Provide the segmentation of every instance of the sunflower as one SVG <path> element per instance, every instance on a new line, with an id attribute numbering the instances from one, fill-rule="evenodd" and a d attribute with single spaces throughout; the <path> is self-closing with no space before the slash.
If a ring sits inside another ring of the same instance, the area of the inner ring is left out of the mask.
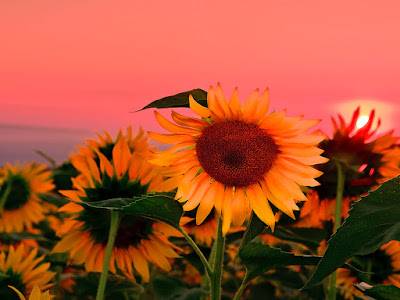
<path id="1" fill-rule="evenodd" d="M 79 153 L 79 159 L 72 159 L 75 168 L 80 171 L 80 175 L 72 180 L 75 190 L 59 191 L 63 195 L 76 202 L 94 202 L 118 197 L 127 198 L 143 195 L 150 191 L 167 191 L 172 189 L 177 185 L 168 182 L 163 175 L 159 174 L 154 166 L 148 163 L 141 153 L 137 153 L 129 146 L 125 137 L 120 135 L 111 150 L 111 159 L 107 158 L 99 149 L 91 148 L 96 152 L 97 158 Z M 167 236 L 177 232 L 166 224 L 135 216 L 124 215 L 120 222 L 111 258 L 109 270 L 114 273 L 120 271 L 128 277 L 134 279 L 134 268 L 141 276 L 145 282 L 149 281 L 148 261 L 167 271 L 171 268 L 168 258 L 177 257 L 175 250 L 179 249 L 167 240 Z M 106 210 L 84 207 L 72 202 L 60 208 L 60 210 L 71 214 L 57 234 L 63 238 L 55 247 L 52 252 L 70 252 L 70 259 L 77 264 L 85 264 L 86 271 L 101 272 L 107 244 L 110 221 L 110 216 Z"/>
<path id="2" fill-rule="evenodd" d="M 2 205 L 0 224 L 0 231 L 4 232 L 23 231 L 26 229 L 31 229 L 33 224 L 40 222 L 44 217 L 44 211 L 47 209 L 40 203 L 40 199 L 35 195 L 38 193 L 47 193 L 55 188 L 50 177 L 51 173 L 47 169 L 46 165 L 40 165 L 33 163 L 22 163 L 21 166 L 18 162 L 13 165 L 7 163 L 4 167 L 0 168 L 0 197 Z"/>
<path id="3" fill-rule="evenodd" d="M 342 211 L 342 217 L 346 217 L 351 203 L 372 190 L 376 189 L 383 182 L 400 175 L 400 150 L 395 144 L 399 137 L 394 137 L 391 131 L 375 139 L 372 139 L 380 125 L 380 119 L 376 129 L 371 132 L 371 127 L 374 120 L 375 113 L 373 109 L 370 114 L 368 123 L 358 130 L 355 130 L 356 123 L 361 109 L 357 108 L 353 114 L 350 124 L 346 125 L 346 123 L 341 115 L 339 115 L 339 122 L 332 118 L 334 127 L 333 139 L 326 138 L 319 147 L 325 150 L 324 155 L 331 159 L 328 163 L 316 166 L 323 174 L 319 179 L 321 185 L 313 188 L 314 192 L 309 192 L 309 201 L 305 202 L 301 212 L 301 218 L 313 218 L 312 223 L 316 224 L 333 218 L 336 204 L 337 168 L 336 163 L 341 163 L 345 174 L 345 178 Z"/>
<path id="4" fill-rule="evenodd" d="M 338 278 L 337 283 L 341 288 L 341 292 L 346 299 L 354 299 L 354 295 L 361 297 L 364 295 L 354 287 L 354 284 L 364 281 L 371 285 L 386 284 L 392 284 L 400 288 L 400 242 L 393 240 L 382 246 L 374 253 L 356 258 L 358 259 L 350 262 L 350 263 L 358 268 L 366 268 L 365 265 L 369 264 L 368 272 L 371 273 L 370 278 L 365 278 L 365 273 L 363 278 L 358 278 L 358 274 L 348 269 L 338 269 Z M 364 266 L 360 264 L 363 262 Z"/>
<path id="5" fill-rule="evenodd" d="M 71 156 L 72 161 L 79 159 L 80 157 L 84 159 L 85 156 L 89 156 L 93 158 L 98 161 L 98 157 L 97 152 L 100 151 L 107 159 L 112 160 L 112 152 L 116 142 L 122 137 L 125 139 L 130 149 L 135 152 L 136 155 L 148 155 L 150 150 L 154 150 L 148 146 L 148 140 L 147 136 L 145 132 L 142 128 L 139 128 L 139 132 L 135 135 L 133 133 L 132 126 L 127 126 L 125 134 L 121 128 L 117 135 L 116 139 L 113 139 L 111 135 L 107 131 L 103 131 L 103 135 L 99 133 L 95 133 L 99 140 L 89 139 L 86 142 L 86 146 L 77 146 L 79 153 Z"/>
<path id="6" fill-rule="evenodd" d="M 5 252 L 0 252 L 0 272 L 8 276 L 2 282 L 2 286 L 0 289 L 0 299 L 12 299 L 10 295 L 15 295 L 6 285 L 10 285 L 19 290 L 22 294 L 29 295 L 36 284 L 40 290 L 48 290 L 52 285 L 50 281 L 56 273 L 48 271 L 51 263 L 45 263 L 38 265 L 45 258 L 42 256 L 37 258 L 37 247 L 28 253 L 26 253 L 24 246 L 20 245 L 16 250 L 13 246 L 11 246 L 7 255 Z"/>
<path id="7" fill-rule="evenodd" d="M 211 247 L 212 243 L 217 231 L 217 217 L 214 211 L 211 212 L 205 220 L 201 224 L 197 225 L 195 217 L 196 213 L 196 209 L 185 213 L 181 219 L 181 223 L 182 227 L 186 232 L 194 237 L 197 244 L 209 247 Z"/>
<path id="8" fill-rule="evenodd" d="M 293 210 L 298 210 L 296 200 L 307 200 L 298 185 L 315 186 L 319 184 L 314 178 L 323 174 L 309 165 L 324 163 L 328 160 L 320 156 L 323 151 L 315 146 L 324 138 L 316 134 L 304 133 L 317 124 L 319 120 L 301 120 L 302 117 L 286 117 L 286 111 L 276 112 L 267 115 L 269 103 L 269 93 L 268 89 L 260 95 L 258 89 L 252 93 L 242 107 L 236 89 L 228 102 L 226 101 L 219 83 L 215 91 L 211 86 L 207 95 L 208 108 L 201 106 L 190 96 L 190 107 L 201 119 L 184 116 L 172 111 L 172 118 L 176 124 L 169 121 L 156 111 L 155 116 L 160 125 L 173 134 L 166 134 L 150 132 L 149 136 L 158 142 L 176 145 L 164 152 L 159 153 L 156 159 L 151 160 L 152 163 L 163 166 L 168 166 L 178 174 L 179 182 L 176 199 L 184 203 L 184 210 L 189 211 L 197 207 L 196 223 L 201 224 L 214 208 L 223 219 L 223 233 L 226 234 L 232 221 L 235 226 L 241 226 L 251 210 L 265 223 L 274 229 L 275 219 L 270 203 L 294 219 Z"/>
<path id="9" fill-rule="evenodd" d="M 33 287 L 33 288 L 28 300 L 50 300 L 51 298 L 49 291 L 47 291 L 42 294 L 37 284 Z M 9 289 L 10 288 L 16 292 L 20 299 L 21 300 L 26 300 L 26 299 L 22 293 L 19 290 L 12 286 L 9 286 Z"/>

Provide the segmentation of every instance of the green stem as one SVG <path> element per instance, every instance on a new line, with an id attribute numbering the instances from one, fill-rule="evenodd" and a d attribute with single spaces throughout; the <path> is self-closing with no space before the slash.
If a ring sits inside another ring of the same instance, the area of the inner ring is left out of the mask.
<path id="1" fill-rule="evenodd" d="M 213 273 L 212 279 L 210 283 L 210 292 L 211 300 L 221 300 L 221 283 L 223 264 L 224 256 L 225 238 L 222 234 L 222 221 L 219 217 L 218 228 L 215 243 L 216 243 L 215 256 L 214 264 Z"/>
<path id="2" fill-rule="evenodd" d="M 241 285 L 235 295 L 233 299 L 234 300 L 239 300 L 247 284 L 246 281 L 246 276 L 243 280 Z"/>
<path id="3" fill-rule="evenodd" d="M 372 261 L 369 257 L 367 261 L 367 265 L 366 272 L 367 272 L 366 276 L 368 280 L 368 283 L 371 284 L 371 280 L 372 268 Z"/>
<path id="4" fill-rule="evenodd" d="M 0 200 L 0 217 L 2 216 L 2 212 L 5 204 L 11 191 L 12 186 L 12 182 L 11 177 L 10 175 L 6 183 L 5 184 L 7 184 L 7 187 L 3 195 Z M 3 187 L 4 187 L 4 183 L 2 186 Z"/>
<path id="5" fill-rule="evenodd" d="M 192 247 L 194 250 L 198 255 L 206 270 L 207 274 L 211 280 L 212 277 L 212 273 L 213 273 L 209 264 L 203 253 L 201 251 L 197 245 L 189 235 L 181 228 L 179 228 L 179 230 L 183 235 L 188 242 Z"/>
<path id="6" fill-rule="evenodd" d="M 337 171 L 337 181 L 336 202 L 336 206 L 334 223 L 334 227 L 333 234 L 336 233 L 337 229 L 340 227 L 341 223 L 341 218 L 342 204 L 344 187 L 345 177 L 342 166 L 339 162 L 336 161 Z M 335 271 L 331 276 L 330 286 L 329 293 L 329 299 L 331 300 L 335 300 L 336 298 L 336 290 L 337 272 Z"/>
<path id="7" fill-rule="evenodd" d="M 104 295 L 110 261 L 111 256 L 118 228 L 118 226 L 120 218 L 119 213 L 115 211 L 111 211 L 111 216 L 110 227 L 107 246 L 101 274 L 97 292 L 96 299 L 97 300 L 102 300 L 104 299 Z"/>

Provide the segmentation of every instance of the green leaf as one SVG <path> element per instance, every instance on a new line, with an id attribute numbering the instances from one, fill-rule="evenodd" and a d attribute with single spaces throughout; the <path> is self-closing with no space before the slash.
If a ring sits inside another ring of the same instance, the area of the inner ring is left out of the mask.
<path id="1" fill-rule="evenodd" d="M 54 169 L 56 168 L 56 161 L 45 153 L 43 151 L 39 150 L 35 150 L 36 153 L 43 158 L 49 162 L 53 170 Z"/>
<path id="2" fill-rule="evenodd" d="M 397 287 L 391 284 L 392 285 L 378 285 L 370 288 L 366 286 L 363 284 L 359 284 L 355 286 L 366 295 L 372 297 L 377 300 L 387 300 L 400 299 L 400 288 Z"/>
<path id="3" fill-rule="evenodd" d="M 36 194 L 40 199 L 44 201 L 55 205 L 58 207 L 60 207 L 68 203 L 69 201 L 68 199 L 64 197 L 51 194 L 43 193 L 38 193 L 40 194 Z"/>
<path id="4" fill-rule="evenodd" d="M 252 213 L 249 222 L 249 223 L 243 236 L 242 241 L 240 245 L 239 250 L 241 249 L 249 243 L 256 237 L 263 232 L 266 227 L 266 226 L 257 216 L 253 211 Z"/>
<path id="5" fill-rule="evenodd" d="M 145 195 L 139 198 L 129 199 L 130 204 L 122 208 L 122 212 L 140 216 L 163 222 L 172 226 L 176 228 L 176 229 L 180 229 L 180 220 L 183 214 L 182 205 L 172 197 L 161 194 L 155 194 L 151 195 Z"/>
<path id="6" fill-rule="evenodd" d="M 342 265 L 351 257 L 355 255 L 364 255 L 375 252 L 377 249 L 391 240 L 400 240 L 400 179 L 396 178 L 385 183 L 377 190 L 353 204 L 352 208 L 349 212 L 349 216 L 338 230 L 328 242 L 328 247 L 321 261 L 310 279 L 303 288 L 307 288 L 318 283 L 324 278 L 329 275 Z"/>
<path id="7" fill-rule="evenodd" d="M 317 228 L 307 228 L 287 227 L 277 226 L 272 234 L 269 227 L 266 232 L 280 239 L 293 242 L 300 243 L 306 246 L 313 251 L 316 252 L 318 247 L 320 246 L 320 242 L 324 239 L 326 234 L 325 230 Z"/>
<path id="8" fill-rule="evenodd" d="M 180 230 L 180 219 L 183 213 L 182 205 L 172 197 L 170 193 L 156 193 L 154 194 L 146 194 L 139 197 L 129 198 L 116 198 L 93 202 L 84 202 L 86 201 L 79 202 L 71 201 L 77 204 L 88 207 L 99 209 L 118 211 L 122 213 L 126 213 L 143 217 L 166 223 Z"/>
<path id="9" fill-rule="evenodd" d="M 41 235 L 34 234 L 26 232 L 12 232 L 10 233 L 0 233 L 0 239 L 3 241 L 14 241 L 29 240 L 44 241 L 48 241 L 48 239 L 47 239 Z"/>
<path id="10" fill-rule="evenodd" d="M 189 107 L 189 95 L 192 95 L 195 100 L 200 104 L 207 107 L 207 92 L 201 89 L 192 89 L 194 90 L 184 92 L 174 95 L 165 97 L 154 101 L 137 111 L 139 111 L 150 108 L 162 108 L 183 107 Z"/>
<path id="11" fill-rule="evenodd" d="M 122 211 L 122 210 L 124 206 L 128 206 L 133 200 L 133 198 L 113 198 L 111 199 L 104 200 L 93 202 L 88 202 L 86 201 L 78 202 L 70 200 L 71 201 L 82 206 L 84 206 L 101 209 L 112 210 L 117 210 Z"/>
<path id="12" fill-rule="evenodd" d="M 143 294 L 144 290 L 142 286 L 128 279 L 122 277 L 109 274 L 107 278 L 107 281 L 105 293 L 105 299 L 139 299 L 141 294 Z M 90 295 L 95 296 L 100 276 L 100 273 L 88 273 L 87 275 L 74 277 L 76 282 L 75 286 L 75 290 L 73 291 L 73 295 L 77 299 L 86 299 Z"/>
<path id="13" fill-rule="evenodd" d="M 239 256 L 245 266 L 247 271 L 246 273 L 245 282 L 247 283 L 258 276 L 272 269 L 293 265 L 317 265 L 321 258 L 322 257 L 306 255 L 302 256 L 297 256 L 292 253 L 282 251 L 282 250 L 264 245 L 260 243 L 253 242 L 243 246 L 239 253 Z"/>
<path id="14" fill-rule="evenodd" d="M 180 279 L 164 275 L 160 275 L 153 278 L 152 282 L 151 282 L 155 297 L 156 300 L 200 300 L 204 296 L 208 295 L 209 291 L 208 291 L 203 288 L 187 288 L 186 286 Z"/>

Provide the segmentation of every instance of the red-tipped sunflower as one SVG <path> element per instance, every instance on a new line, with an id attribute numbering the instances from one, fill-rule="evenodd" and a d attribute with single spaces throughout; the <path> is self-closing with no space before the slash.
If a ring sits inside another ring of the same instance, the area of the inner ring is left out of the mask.
<path id="1" fill-rule="evenodd" d="M 134 149 L 130 148 L 125 137 L 119 136 L 111 150 L 111 158 L 107 158 L 102 152 L 95 148 L 96 155 L 95 159 L 90 155 L 79 154 L 78 159 L 72 159 L 75 168 L 82 173 L 72 180 L 75 190 L 59 191 L 65 196 L 76 202 L 94 202 L 118 197 L 127 198 L 143 195 L 150 191 L 167 191 L 176 186 L 165 181 L 165 177 L 159 174 L 154 166 L 148 163 L 141 153 L 137 154 Z M 174 232 L 170 226 L 149 219 L 128 215 L 124 215 L 120 222 L 110 263 L 109 270 L 114 273 L 118 273 L 118 269 L 129 278 L 134 279 L 134 269 L 138 272 L 145 282 L 149 281 L 148 261 L 165 270 L 170 270 L 171 266 L 167 258 L 177 257 L 174 245 L 168 241 L 167 236 Z M 75 264 L 85 264 L 86 271 L 101 272 L 106 249 L 108 232 L 110 224 L 109 214 L 103 210 L 86 208 L 74 203 L 69 203 L 59 209 L 74 215 L 65 222 L 58 234 L 64 238 L 54 247 L 53 252 L 70 252 L 70 257 Z"/>
<path id="2" fill-rule="evenodd" d="M 0 272 L 7 276 L 2 281 L 2 285 L 0 288 L 0 299 L 10 299 L 14 298 L 15 292 L 14 292 L 6 286 L 10 285 L 19 290 L 22 294 L 29 295 L 36 284 L 41 291 L 49 289 L 52 285 L 50 281 L 56 273 L 48 271 L 51 263 L 46 263 L 40 264 L 43 260 L 45 256 L 37 257 L 37 247 L 28 253 L 22 244 L 16 250 L 11 246 L 8 253 L 0 252 Z"/>
<path id="3" fill-rule="evenodd" d="M 4 232 L 23 231 L 27 229 L 31 229 L 33 224 L 37 223 L 44 219 L 44 212 L 48 209 L 40 203 L 42 201 L 35 195 L 38 193 L 47 193 L 55 188 L 50 178 L 51 172 L 46 170 L 46 165 L 39 165 L 32 163 L 25 163 L 21 164 L 17 163 L 14 165 L 7 163 L 4 167 L 0 168 L 0 200 L 2 207 L 0 210 L 1 215 L 0 220 L 0 231 Z"/>
<path id="4" fill-rule="evenodd" d="M 325 150 L 324 155 L 331 159 L 327 164 L 315 166 L 324 173 L 319 179 L 320 186 L 313 188 L 314 192 L 309 193 L 309 201 L 305 202 L 301 212 L 304 223 L 310 222 L 314 225 L 333 218 L 335 209 L 337 180 L 337 168 L 336 163 L 340 163 L 343 169 L 345 178 L 342 209 L 342 217 L 346 217 L 350 207 L 350 203 L 359 199 L 361 195 L 365 195 L 369 191 L 377 188 L 383 182 L 400 175 L 400 151 L 395 143 L 399 138 L 393 136 L 393 130 L 382 136 L 372 140 L 380 123 L 379 119 L 377 129 L 371 132 L 371 127 L 374 120 L 374 110 L 370 113 L 368 123 L 356 131 L 356 124 L 361 108 L 357 108 L 353 115 L 351 122 L 348 126 L 340 114 L 339 119 L 340 127 L 336 120 L 332 118 L 334 127 L 333 139 L 326 138 L 319 147 Z"/>
<path id="5" fill-rule="evenodd" d="M 257 90 L 251 94 L 242 107 L 236 88 L 229 102 L 226 101 L 219 83 L 216 89 L 210 88 L 207 97 L 208 108 L 201 106 L 190 96 L 190 108 L 203 119 L 187 117 L 172 111 L 172 118 L 176 124 L 169 121 L 157 112 L 155 114 L 157 121 L 172 134 L 149 133 L 150 137 L 159 142 L 176 145 L 164 152 L 150 162 L 159 165 L 168 166 L 177 173 L 180 180 L 176 197 L 181 202 L 185 202 L 183 210 L 190 211 L 197 207 L 196 223 L 201 225 L 214 207 L 223 220 L 223 234 L 227 232 L 232 221 L 235 226 L 241 226 L 251 210 L 265 223 L 274 229 L 275 219 L 270 203 L 294 219 L 293 210 L 297 210 L 296 200 L 307 200 L 298 185 L 315 186 L 319 184 L 314 178 L 323 174 L 310 166 L 328 161 L 320 155 L 323 151 L 315 146 L 323 139 L 323 136 L 304 133 L 320 121 L 314 120 L 301 120 L 301 116 L 297 117 L 286 117 L 286 111 L 267 114 L 269 105 L 269 93 L 268 89 L 260 95 Z"/>

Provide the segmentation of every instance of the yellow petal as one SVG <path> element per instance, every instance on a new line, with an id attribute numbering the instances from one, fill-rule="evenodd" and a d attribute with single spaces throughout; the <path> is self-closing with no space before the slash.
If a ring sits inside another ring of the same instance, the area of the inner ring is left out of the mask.
<path id="1" fill-rule="evenodd" d="M 19 290 L 12 286 L 8 285 L 8 287 L 15 291 L 18 295 L 21 300 L 26 300 L 24 296 Z M 34 288 L 38 286 L 36 285 L 35 285 Z"/>

